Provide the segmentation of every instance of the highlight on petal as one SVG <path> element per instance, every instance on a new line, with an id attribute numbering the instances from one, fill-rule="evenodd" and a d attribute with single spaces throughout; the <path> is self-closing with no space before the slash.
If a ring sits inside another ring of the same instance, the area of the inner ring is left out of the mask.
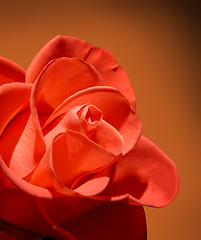
<path id="1" fill-rule="evenodd" d="M 38 140 L 36 130 L 30 110 L 27 110 L 13 120 L 11 124 L 10 123 L 4 131 L 0 139 L 0 153 L 6 164 L 10 169 L 12 171 L 22 178 L 29 174 L 37 165 L 43 155 L 45 150 Z"/>
<path id="2" fill-rule="evenodd" d="M 35 168 L 44 152 L 44 146 L 38 136 L 29 108 L 30 92 L 31 92 L 32 84 L 18 83 L 12 83 L 6 84 L 0 87 L 0 113 L 1 117 L 0 128 L 0 134 L 2 134 L 0 141 L 0 153 L 5 161 L 5 164 L 9 167 L 11 171 L 15 173 L 22 178 L 28 174 Z"/>
<path id="3" fill-rule="evenodd" d="M 79 217 L 71 220 L 61 225 L 69 231 L 73 233 L 78 239 L 83 240 L 93 240 L 95 239 L 100 240 L 104 239 L 105 240 L 131 240 L 147 240 L 146 221 L 144 211 L 142 207 L 131 206 L 119 203 L 107 203 L 94 208 L 91 210 Z"/>
<path id="4" fill-rule="evenodd" d="M 25 82 L 25 70 L 21 67 L 15 63 L 5 58 L 1 57 L 0 58 L 0 86 L 6 83 L 19 82 Z"/>
<path id="5" fill-rule="evenodd" d="M 32 84 L 15 83 L 11 83 L 9 84 L 5 84 L 0 87 L 0 114 L 1 118 L 0 125 L 0 136 L 9 122 L 20 112 L 27 108 L 28 108 Z"/>
<path id="6" fill-rule="evenodd" d="M 92 46 L 89 42 L 86 42 L 73 37 L 65 36 L 57 36 L 50 41 L 40 50 L 31 63 L 27 71 L 26 82 L 33 83 L 37 78 L 44 67 L 53 59 L 65 57 L 72 58 L 80 58 L 93 65 L 103 78 L 105 82 L 106 86 L 110 86 L 116 88 L 124 94 L 131 104 L 134 110 L 135 108 L 135 95 L 128 77 L 124 69 L 119 66 L 115 58 L 111 52 L 102 48 Z"/>
<path id="7" fill-rule="evenodd" d="M 173 201 L 178 191 L 178 174 L 175 166 L 171 159 L 161 150 L 153 143 L 149 140 L 143 136 L 141 136 L 133 151 L 130 152 L 117 162 L 114 168 L 114 174 L 106 190 L 101 194 L 105 196 L 107 195 L 112 196 L 112 201 L 123 201 L 127 202 L 128 197 L 131 201 L 128 203 L 140 205 L 145 205 L 157 207 L 162 207 L 168 204 Z"/>

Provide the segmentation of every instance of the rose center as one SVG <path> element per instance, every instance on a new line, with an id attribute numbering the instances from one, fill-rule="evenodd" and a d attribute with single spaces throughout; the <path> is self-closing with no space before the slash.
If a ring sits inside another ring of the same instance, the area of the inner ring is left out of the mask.
<path id="1" fill-rule="evenodd" d="M 96 107 L 92 105 L 87 105 L 78 111 L 77 114 L 80 120 L 81 125 L 86 135 L 90 138 L 90 137 L 99 125 L 101 120 L 102 120 L 102 112 Z"/>

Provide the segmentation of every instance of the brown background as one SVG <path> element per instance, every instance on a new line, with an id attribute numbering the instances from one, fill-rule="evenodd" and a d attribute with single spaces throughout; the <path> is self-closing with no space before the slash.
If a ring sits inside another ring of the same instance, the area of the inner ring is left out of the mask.
<path id="1" fill-rule="evenodd" d="M 160 209 L 146 208 L 149 240 L 174 240 L 178 239 L 189 240 L 200 239 L 201 187 L 200 120 L 201 115 L 200 108 L 200 92 L 199 60 L 200 55 L 199 48 L 199 11 L 197 1 L 153 2 L 149 3 L 142 1 L 118 1 L 88 1 L 36 0 L 0 1 L 0 55 L 10 59 L 27 69 L 31 60 L 41 47 L 49 40 L 58 34 L 74 36 L 91 42 L 95 45 L 106 48 L 113 52 L 119 62 L 127 71 L 137 96 L 137 111 L 143 122 L 143 134 L 152 140 L 166 152 L 174 161 L 177 166 L 180 177 L 180 191 L 178 197 L 170 206 Z"/>

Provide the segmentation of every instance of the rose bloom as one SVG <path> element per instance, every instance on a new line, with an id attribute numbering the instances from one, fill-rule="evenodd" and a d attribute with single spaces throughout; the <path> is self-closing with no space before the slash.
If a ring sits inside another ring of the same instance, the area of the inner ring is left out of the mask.
<path id="1" fill-rule="evenodd" d="M 51 237 L 55 239 L 108 240 L 126 240 L 131 239 L 146 240 L 146 224 L 143 206 L 161 207 L 170 203 L 175 197 L 178 191 L 178 176 L 176 168 L 172 160 L 153 143 L 145 137 L 141 135 L 142 129 L 141 121 L 136 114 L 135 103 L 135 95 L 125 70 L 118 65 L 113 55 L 105 49 L 93 46 L 89 43 L 72 37 L 58 36 L 44 46 L 35 57 L 26 71 L 16 64 L 4 58 L 0 58 L 0 186 L 0 239 L 36 239 L 44 237 Z"/>

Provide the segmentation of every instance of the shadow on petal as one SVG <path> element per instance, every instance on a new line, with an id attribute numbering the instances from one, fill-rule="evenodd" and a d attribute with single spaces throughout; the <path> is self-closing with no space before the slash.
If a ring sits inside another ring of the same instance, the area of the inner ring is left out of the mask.
<path id="1" fill-rule="evenodd" d="M 80 240 L 131 240 L 147 240 L 146 225 L 146 221 L 144 211 L 142 207 L 131 206 L 119 203 L 108 203 L 97 207 L 91 210 L 79 217 L 65 223 L 61 225 L 63 227 L 71 232 Z"/>

